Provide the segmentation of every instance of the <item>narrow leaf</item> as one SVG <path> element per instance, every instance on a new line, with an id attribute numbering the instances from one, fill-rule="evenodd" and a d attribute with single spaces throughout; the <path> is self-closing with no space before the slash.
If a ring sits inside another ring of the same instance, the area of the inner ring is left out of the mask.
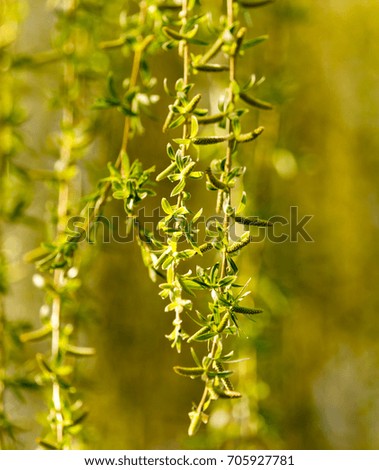
<path id="1" fill-rule="evenodd" d="M 179 183 L 175 186 L 170 195 L 172 197 L 177 195 L 183 191 L 185 187 L 186 183 L 186 181 L 184 177 Z"/>
<path id="2" fill-rule="evenodd" d="M 178 118 L 170 122 L 168 126 L 168 129 L 173 129 L 178 127 L 184 123 L 186 118 L 182 115 L 181 114 Z"/>
<path id="3" fill-rule="evenodd" d="M 199 330 L 190 337 L 188 338 L 187 342 L 189 343 L 193 341 L 199 340 L 198 338 L 203 335 L 205 334 L 203 333 L 207 333 L 210 331 L 210 327 L 209 326 L 205 326 Z M 211 337 L 214 336 L 213 334 Z"/>
<path id="4" fill-rule="evenodd" d="M 190 425 L 188 429 L 188 434 L 190 437 L 195 435 L 200 427 L 202 421 L 201 417 L 201 413 L 197 412 L 198 411 L 194 411 L 189 413 L 190 421 L 191 419 Z"/>
<path id="5" fill-rule="evenodd" d="M 54 443 L 45 439 L 41 439 L 37 438 L 37 444 L 46 449 L 47 450 L 59 450 L 59 447 Z"/>
<path id="6" fill-rule="evenodd" d="M 212 185 L 217 189 L 221 190 L 225 190 L 228 189 L 228 186 L 224 183 L 216 178 L 213 174 L 210 167 L 209 166 L 206 170 L 206 175 L 207 179 L 211 185 Z"/>
<path id="7" fill-rule="evenodd" d="M 192 357 L 193 357 L 194 361 L 197 365 L 199 367 L 201 367 L 201 365 L 200 361 L 197 356 L 195 350 L 191 347 L 190 349 Z"/>
<path id="8" fill-rule="evenodd" d="M 265 110 L 271 110 L 273 109 L 273 105 L 267 102 L 254 97 L 252 97 L 244 93 L 240 93 L 239 95 L 242 100 L 248 104 L 254 107 Z"/>
<path id="9" fill-rule="evenodd" d="M 156 180 L 158 182 L 162 180 L 172 173 L 175 169 L 176 167 L 176 163 L 174 162 L 172 162 L 169 166 L 160 173 L 157 175 Z"/>
<path id="10" fill-rule="evenodd" d="M 208 116 L 204 116 L 198 117 L 198 120 L 199 124 L 203 124 L 203 125 L 215 123 L 222 121 L 222 120 L 226 115 L 226 113 L 219 113 L 217 114 Z"/>
<path id="11" fill-rule="evenodd" d="M 32 263 L 43 259 L 47 256 L 51 254 L 51 250 L 43 246 L 34 249 L 25 254 L 23 258 L 25 262 L 30 263 Z"/>
<path id="12" fill-rule="evenodd" d="M 171 215 L 173 211 L 170 204 L 166 198 L 162 198 L 161 203 L 162 208 L 166 214 Z"/>
<path id="13" fill-rule="evenodd" d="M 196 116 L 192 115 L 191 118 L 191 128 L 190 137 L 191 139 L 197 136 L 199 127 L 198 120 Z"/>
<path id="14" fill-rule="evenodd" d="M 229 67 L 225 65 L 217 64 L 199 64 L 192 67 L 196 69 L 196 70 L 204 72 L 223 72 L 229 70 Z"/>
<path id="15" fill-rule="evenodd" d="M 245 50 L 251 47 L 253 47 L 260 44 L 268 39 L 270 37 L 267 35 L 262 35 L 255 38 L 245 41 L 242 45 L 242 49 Z"/>
<path id="16" fill-rule="evenodd" d="M 125 176 L 129 174 L 130 166 L 130 161 L 127 153 L 123 150 L 122 150 L 119 157 L 121 161 L 122 168 Z"/>
<path id="17" fill-rule="evenodd" d="M 46 325 L 39 329 L 34 331 L 26 332 L 20 335 L 20 338 L 21 342 L 27 342 L 43 340 L 44 339 L 51 333 L 52 329 L 51 325 L 49 324 L 50 325 Z"/>
<path id="18" fill-rule="evenodd" d="M 67 345 L 66 348 L 66 352 L 70 355 L 80 357 L 86 357 L 95 355 L 95 349 L 90 347 L 80 347 L 71 345 Z"/>
<path id="19" fill-rule="evenodd" d="M 241 200 L 238 207 L 236 211 L 236 213 L 240 213 L 241 212 L 245 209 L 247 201 L 247 196 L 245 191 L 243 191 L 242 195 Z"/>
<path id="20" fill-rule="evenodd" d="M 192 39 L 195 35 L 198 29 L 198 25 L 196 24 L 194 28 L 190 31 L 185 34 L 176 31 L 168 27 L 164 26 L 162 29 L 163 32 L 168 38 L 176 40 L 188 40 Z"/>

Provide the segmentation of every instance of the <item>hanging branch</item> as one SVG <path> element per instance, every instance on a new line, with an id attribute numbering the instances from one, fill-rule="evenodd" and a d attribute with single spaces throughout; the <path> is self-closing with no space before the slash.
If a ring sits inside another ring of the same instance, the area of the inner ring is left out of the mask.
<path id="1" fill-rule="evenodd" d="M 245 193 L 237 210 L 232 203 L 232 191 L 245 169 L 235 164 L 239 146 L 256 140 L 264 132 L 262 127 L 242 132 L 241 119 L 247 108 L 237 108 L 240 102 L 261 109 L 270 109 L 269 104 L 251 96 L 250 90 L 259 84 L 253 75 L 247 84 L 239 85 L 237 73 L 238 57 L 247 48 L 263 42 L 263 37 L 246 40 L 247 30 L 238 23 L 239 4 L 246 8 L 264 6 L 269 1 L 241 2 L 226 0 L 226 15 L 222 16 L 219 25 L 208 25 L 212 37 L 210 41 L 203 40 L 204 30 L 200 26 L 210 19 L 204 15 L 198 0 L 183 0 L 180 7 L 151 0 L 139 2 L 140 12 L 128 16 L 125 21 L 125 32 L 115 39 L 103 40 L 99 47 L 105 51 L 120 48 L 132 57 L 130 77 L 123 81 L 125 93 L 121 96 L 113 74 L 108 75 L 107 96 L 96 99 L 95 109 L 116 109 L 123 114 L 123 133 L 119 152 L 114 162 L 108 164 L 109 175 L 101 180 L 96 191 L 81 213 L 85 217 L 79 232 L 68 232 L 67 222 L 71 206 L 70 182 L 76 165 L 72 144 L 67 132 L 77 125 L 77 104 L 68 90 L 78 89 L 78 71 L 71 56 L 76 47 L 75 39 L 68 34 L 63 41 L 63 76 L 65 99 L 63 108 L 58 168 L 58 192 L 55 240 L 28 254 L 26 258 L 34 262 L 42 274 L 35 280 L 45 289 L 52 311 L 40 329 L 22 334 L 24 342 L 50 338 L 50 358 L 40 354 L 36 357 L 41 370 L 40 383 L 51 384 L 50 432 L 39 443 L 46 448 L 68 449 L 72 443 L 71 428 L 82 420 L 84 415 L 71 402 L 71 363 L 66 362 L 66 356 L 89 356 L 93 350 L 72 345 L 69 340 L 73 327 L 64 319 L 65 301 L 79 286 L 73 282 L 77 272 L 74 256 L 83 235 L 90 232 L 109 198 L 123 201 L 129 229 L 136 229 L 144 263 L 152 279 L 161 278 L 160 296 L 168 301 L 164 311 L 173 313 L 173 330 L 166 336 L 178 353 L 189 343 L 195 365 L 187 366 L 178 365 L 174 369 L 179 375 L 200 379 L 205 386 L 201 397 L 190 413 L 189 435 L 194 435 L 202 424 L 208 421 L 208 410 L 213 400 L 240 398 L 240 393 L 234 390 L 230 377 L 233 372 L 227 368 L 234 352 L 225 352 L 227 337 L 238 334 L 238 318 L 255 316 L 263 310 L 242 305 L 243 299 L 250 294 L 238 282 L 238 268 L 234 257 L 251 243 L 252 237 L 247 230 L 236 242 L 230 238 L 231 225 L 237 223 L 245 227 L 270 225 L 268 220 L 240 215 L 246 203 Z M 154 168 L 144 169 L 138 160 L 131 161 L 128 154 L 131 135 L 142 130 L 142 115 L 158 98 L 151 92 L 154 85 L 147 59 L 150 53 L 155 53 L 160 45 L 166 50 L 176 47 L 181 63 L 181 73 L 172 92 L 165 82 L 166 92 L 173 98 L 163 125 L 163 132 L 180 131 L 179 136 L 170 140 L 166 149 L 169 163 L 156 177 L 157 182 L 167 179 L 174 184 L 170 194 L 160 200 L 164 215 L 158 223 L 158 230 L 165 235 L 164 242 L 145 229 L 138 219 L 136 208 L 146 197 L 154 195 L 150 178 Z M 202 215 L 203 208 L 192 210 L 189 180 L 199 180 L 205 175 L 206 189 L 217 192 L 216 212 L 222 214 L 222 219 L 206 229 L 206 239 L 200 242 L 196 225 Z M 218 112 L 212 115 L 202 107 L 202 93 L 196 93 L 195 76 L 201 73 L 216 73 L 227 81 Z M 68 1 L 62 15 L 68 29 L 79 7 L 74 0 Z M 221 157 L 209 163 L 202 161 L 204 146 L 216 146 Z M 222 135 L 205 132 L 210 124 L 218 124 Z M 188 259 L 196 260 L 195 273 L 185 266 Z M 204 304 L 198 291 L 208 294 L 208 305 Z M 227 58 L 227 64 L 213 62 L 222 55 Z M 205 343 L 206 353 L 201 346 L 199 354 L 195 349 L 198 342 Z M 209 262 L 212 250 L 217 258 Z M 202 55 L 197 52 L 200 47 L 206 49 Z"/>
<path id="2" fill-rule="evenodd" d="M 270 224 L 262 219 L 237 216 L 232 204 L 232 188 L 237 180 L 244 172 L 242 168 L 232 166 L 239 145 L 255 140 L 263 131 L 262 127 L 242 134 L 240 119 L 244 111 L 235 107 L 238 99 L 256 83 L 252 80 L 242 88 L 238 84 L 236 70 L 238 56 L 245 40 L 246 28 L 240 27 L 237 19 L 238 5 L 234 0 L 226 0 L 226 19 L 218 36 L 206 52 L 198 55 L 188 54 L 190 43 L 204 44 L 197 34 L 202 17 L 193 13 L 194 4 L 183 0 L 179 20 L 174 24 L 180 24 L 179 32 L 167 26 L 163 30 L 169 40 L 165 47 L 177 46 L 183 63 L 183 73 L 175 87 L 176 96 L 165 121 L 163 131 L 182 127 L 182 138 L 173 139 L 179 146 L 176 152 L 172 144 L 168 144 L 167 152 L 172 163 L 157 176 L 157 181 L 167 178 L 176 184 L 170 196 L 178 196 L 176 204 L 172 204 L 166 199 L 162 199 L 162 207 L 167 216 L 159 222 L 158 228 L 167 235 L 167 241 L 156 254 L 157 258 L 155 266 L 166 271 L 166 282 L 161 285 L 161 297 L 170 299 L 165 311 L 175 311 L 174 330 L 168 337 L 180 353 L 182 341 L 189 343 L 206 342 L 209 352 L 200 359 L 192 347 L 191 351 L 196 367 L 175 366 L 174 370 L 177 374 L 193 378 L 201 378 L 204 382 L 204 389 L 201 399 L 189 414 L 190 418 L 189 435 L 194 435 L 202 424 L 208 421 L 207 411 L 212 401 L 222 398 L 234 399 L 241 396 L 239 392 L 235 391 L 229 378 L 233 372 L 225 368 L 233 353 L 223 353 L 225 338 L 238 333 L 237 314 L 249 316 L 261 313 L 262 309 L 243 307 L 239 302 L 250 293 L 243 290 L 236 294 L 233 290 L 237 285 L 238 269 L 232 257 L 251 242 L 250 232 L 245 232 L 239 241 L 232 243 L 229 236 L 230 227 L 235 221 L 244 225 L 266 226 Z M 192 227 L 201 214 L 202 208 L 194 215 L 187 205 L 189 194 L 185 189 L 187 177 L 201 178 L 202 172 L 194 170 L 195 162 L 188 153 L 191 146 L 219 145 L 226 142 L 225 157 L 205 169 L 207 189 L 218 191 L 217 212 L 224 213 L 222 223 L 215 222 L 214 230 L 206 233 L 213 241 L 199 245 L 188 227 Z M 188 82 L 191 68 L 196 72 L 211 73 L 228 71 L 228 86 L 219 115 L 208 116 L 208 111 L 197 107 L 201 99 L 200 93 L 190 99 L 189 93 L 196 84 Z M 195 290 L 209 291 L 212 300 L 209 304 L 210 311 L 206 316 L 196 309 L 196 318 L 191 317 L 200 328 L 190 336 L 183 329 L 182 312 L 190 310 L 196 302 Z M 182 263 L 196 255 L 202 255 L 213 248 L 219 252 L 220 261 L 207 268 L 197 267 L 194 276 L 190 270 L 183 274 L 179 268 Z M 198 135 L 199 125 L 219 123 L 225 130 L 223 135 Z M 208 64 L 221 50 L 228 56 L 228 65 Z M 179 250 L 179 241 L 186 241 L 190 247 Z M 192 298 L 183 298 L 184 293 L 189 294 Z M 257 105 L 252 98 L 250 104 Z M 188 57 L 193 61 L 188 65 Z"/>
<path id="3" fill-rule="evenodd" d="M 80 107 L 82 79 L 81 74 L 85 74 L 85 58 L 79 58 L 77 27 L 81 27 L 79 18 L 84 12 L 77 0 L 66 0 L 57 14 L 57 30 L 59 30 L 57 54 L 61 59 L 62 80 L 61 91 L 62 110 L 58 143 L 58 158 L 55 162 L 53 184 L 57 185 L 57 197 L 56 212 L 53 217 L 55 225 L 55 237 L 53 242 L 45 243 L 25 256 L 26 261 L 34 262 L 41 274 L 34 275 L 35 286 L 45 290 L 45 303 L 40 310 L 42 327 L 36 330 L 23 333 L 20 337 L 21 341 L 26 342 L 50 339 L 50 353 L 48 357 L 40 353 L 37 354 L 37 362 L 41 372 L 36 377 L 37 383 L 50 389 L 48 424 L 50 430 L 38 441 L 41 447 L 49 449 L 71 449 L 75 434 L 87 412 L 82 409 L 80 401 L 76 400 L 75 390 L 71 383 L 73 372 L 73 364 L 69 357 L 87 357 L 94 354 L 93 348 L 79 347 L 71 344 L 71 337 L 74 329 L 73 324 L 67 321 L 68 311 L 66 305 L 68 300 L 73 300 L 80 283 L 74 256 L 78 244 L 74 241 L 67 239 L 67 225 L 72 209 L 77 204 L 73 181 L 78 171 L 77 160 L 82 157 L 91 140 L 91 136 L 86 134 L 88 125 Z M 89 35 L 89 32 L 82 29 L 83 33 Z"/>

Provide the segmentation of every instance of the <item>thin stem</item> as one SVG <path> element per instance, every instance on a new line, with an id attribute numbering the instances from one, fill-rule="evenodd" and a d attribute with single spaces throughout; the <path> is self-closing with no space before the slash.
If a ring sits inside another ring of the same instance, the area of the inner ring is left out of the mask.
<path id="1" fill-rule="evenodd" d="M 235 81 L 236 76 L 235 72 L 236 66 L 236 61 L 235 48 L 229 57 L 229 99 L 232 104 L 234 104 L 235 99 L 233 91 L 233 84 Z M 228 176 L 231 170 L 232 162 L 232 155 L 235 144 L 235 138 L 228 139 L 228 144 L 226 152 L 226 158 L 224 176 L 224 180 Z M 233 0 L 227 0 L 227 23 L 228 27 L 231 27 L 234 21 Z M 230 217 L 225 211 L 223 225 L 224 231 L 229 241 L 229 233 Z M 226 246 L 223 252 L 220 276 L 223 277 L 226 275 Z M 231 191 L 229 187 L 227 190 L 219 194 L 222 194 L 223 201 L 228 201 L 228 204 L 231 205 Z M 227 118 L 227 125 L 226 130 L 229 135 L 232 131 L 231 119 Z"/>
<path id="2" fill-rule="evenodd" d="M 184 86 L 188 85 L 189 77 L 190 60 L 189 47 L 188 41 L 184 39 L 183 43 L 183 51 L 182 49 L 183 57 L 183 80 Z M 186 24 L 188 17 L 188 0 L 183 0 L 182 6 L 182 10 L 181 14 L 184 28 Z M 183 131 L 182 133 L 184 140 L 187 136 L 188 128 L 188 122 L 187 118 L 183 125 Z"/>
<path id="3" fill-rule="evenodd" d="M 52 329 L 51 350 L 52 363 L 57 363 L 59 359 L 62 304 L 62 299 L 59 293 L 64 282 L 65 275 L 64 270 L 55 268 L 53 278 L 54 289 L 56 293 L 52 301 L 51 324 Z M 74 126 L 74 109 L 69 97 L 69 93 L 75 83 L 75 71 L 74 66 L 70 60 L 66 58 L 63 64 L 63 79 L 66 98 L 62 112 L 61 126 L 63 133 Z M 69 186 L 68 181 L 64 180 L 59 183 L 57 210 L 57 225 L 56 235 L 59 239 L 65 232 L 69 201 Z M 55 433 L 56 441 L 59 446 L 63 445 L 64 432 L 62 404 L 60 385 L 55 377 L 52 384 L 52 400 L 55 416 Z M 60 148 L 59 158 L 58 163 L 64 168 L 70 165 L 72 158 L 72 146 L 70 140 L 63 137 L 63 142 Z M 77 6 L 75 0 L 68 0 L 66 3 L 66 15 L 71 14 Z M 67 50 L 73 50 L 75 45 L 71 40 L 66 43 Z"/>
<path id="4" fill-rule="evenodd" d="M 129 87 L 130 89 L 134 88 L 137 84 L 140 68 L 142 56 L 143 51 L 150 43 L 154 36 L 147 36 L 140 46 L 135 51 L 130 78 Z M 130 133 L 130 129 L 131 121 L 129 116 L 125 116 L 124 127 L 122 142 L 120 153 L 126 152 Z M 146 20 L 147 9 L 147 5 L 145 1 L 140 2 L 140 23 L 144 24 Z M 121 166 L 121 156 L 119 156 L 116 163 L 116 167 Z"/>
<path id="5" fill-rule="evenodd" d="M 201 413 L 208 398 L 209 392 L 208 387 L 208 383 L 209 379 L 207 379 L 203 393 L 202 397 L 197 407 L 197 413 L 199 414 Z M 217 339 L 217 336 L 213 339 L 212 344 L 211 350 L 209 354 L 209 355 L 213 360 L 216 351 L 218 338 Z M 211 361 L 208 368 L 212 365 L 213 361 Z"/>
<path id="6" fill-rule="evenodd" d="M 82 229 L 86 234 L 106 203 L 112 186 L 112 182 L 106 182 L 102 188 L 101 193 L 97 199 L 92 210 L 91 209 L 91 203 L 88 203 L 82 212 L 86 218 Z M 135 87 L 137 85 L 143 52 L 154 39 L 154 35 L 150 35 L 141 40 L 140 46 L 136 49 L 134 54 L 129 86 L 130 89 Z M 129 116 L 125 116 L 122 141 L 119 153 L 115 163 L 115 168 L 120 169 L 122 161 L 122 154 L 127 151 L 130 135 L 131 120 Z M 140 17 L 141 24 L 145 23 L 147 10 L 146 3 L 142 2 L 141 6 Z M 68 241 L 74 240 L 76 237 L 68 237 Z"/>
<path id="7" fill-rule="evenodd" d="M 190 60 L 190 54 L 188 42 L 189 41 L 185 40 L 180 44 L 182 45 L 183 67 L 183 82 L 184 86 L 187 86 L 189 82 Z M 188 0 L 183 0 L 181 14 L 183 25 L 184 27 L 187 22 L 188 16 Z M 186 139 L 188 135 L 188 117 L 183 124 L 182 133 L 182 138 Z M 181 191 L 178 196 L 177 207 L 181 206 L 183 194 Z M 185 151 L 185 146 L 183 143 L 180 147 L 183 155 Z"/>
<path id="8" fill-rule="evenodd" d="M 235 67 L 236 63 L 235 54 L 233 51 L 229 58 L 229 86 L 228 88 L 229 100 L 233 105 L 235 100 L 233 90 L 233 84 L 235 80 Z M 228 145 L 226 151 L 226 158 L 225 167 L 222 180 L 225 181 L 231 170 L 232 164 L 232 155 L 235 143 L 235 138 L 228 139 Z M 197 419 L 201 419 L 201 414 L 209 397 L 209 382 L 214 379 L 206 378 L 203 394 L 196 409 Z M 219 190 L 217 206 L 222 206 L 222 202 L 226 200 L 230 206 L 231 202 L 231 192 L 230 188 Z M 213 338 L 211 348 L 208 356 L 211 360 L 209 363 L 208 369 L 213 366 L 219 340 L 219 334 Z M 227 23 L 228 27 L 231 27 L 234 21 L 233 4 L 233 0 L 227 0 Z M 222 256 L 220 274 L 220 278 L 224 278 L 226 274 L 227 251 L 225 246 Z M 229 234 L 230 216 L 225 212 L 223 223 L 223 226 L 225 234 L 229 241 Z M 227 122 L 226 130 L 228 134 L 232 133 L 232 128 L 231 121 L 228 117 Z M 189 429 L 191 435 L 192 431 L 191 425 Z"/>
<path id="9" fill-rule="evenodd" d="M 187 40 L 183 40 L 180 44 L 181 49 L 179 51 L 183 58 L 183 82 L 184 86 L 188 85 L 189 79 L 189 73 L 190 61 L 189 48 Z M 183 0 L 181 14 L 182 22 L 183 28 L 187 22 L 188 16 L 188 0 Z M 180 326 L 182 322 L 181 314 L 183 309 L 179 306 L 175 308 L 175 319 L 174 323 L 179 332 L 181 331 Z M 182 138 L 185 139 L 188 133 L 188 117 L 183 124 L 182 133 Z M 177 201 L 177 205 L 178 209 L 182 204 L 183 196 L 183 190 L 178 194 Z M 183 143 L 180 147 L 182 154 L 184 155 L 186 147 Z M 175 279 L 176 271 L 176 267 L 174 264 L 173 269 L 173 276 Z M 179 353 L 181 349 L 180 342 L 177 345 L 177 350 Z M 180 340 L 180 333 L 179 334 L 179 342 Z M 181 290 L 180 293 L 181 296 Z"/>

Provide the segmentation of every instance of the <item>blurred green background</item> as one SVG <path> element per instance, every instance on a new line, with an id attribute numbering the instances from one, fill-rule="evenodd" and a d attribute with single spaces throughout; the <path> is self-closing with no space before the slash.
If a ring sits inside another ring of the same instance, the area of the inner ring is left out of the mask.
<path id="1" fill-rule="evenodd" d="M 237 389 L 245 396 L 239 402 L 215 404 L 210 422 L 195 438 L 187 438 L 188 410 L 202 392 L 202 384 L 175 375 L 171 367 L 187 359 L 177 357 L 164 337 L 170 330 L 172 318 L 163 311 L 164 303 L 158 296 L 158 286 L 149 282 L 137 245 L 114 243 L 93 247 L 97 255 L 87 272 L 82 293 L 92 317 L 84 340 L 97 348 L 97 358 L 80 362 L 78 374 L 79 388 L 90 411 L 86 429 L 87 447 L 94 449 L 145 449 L 168 448 L 379 449 L 379 342 L 379 288 L 378 261 L 379 195 L 378 191 L 379 159 L 379 4 L 377 0 L 278 0 L 271 6 L 253 13 L 251 26 L 256 35 L 268 33 L 271 39 L 249 56 L 246 72 L 267 76 L 261 92 L 276 105 L 274 111 L 251 115 L 251 119 L 267 129 L 253 150 L 246 149 L 240 161 L 247 166 L 245 185 L 252 213 L 267 217 L 279 215 L 289 218 L 291 205 L 298 207 L 299 217 L 313 215 L 306 227 L 314 242 L 296 241 L 275 244 L 268 241 L 254 244 L 240 258 L 243 279 L 251 277 L 255 303 L 266 311 L 253 322 L 241 322 L 241 336 L 232 344 L 239 357 L 250 358 L 236 366 Z M 11 257 L 14 282 L 7 306 L 11 318 L 24 319 L 37 325 L 42 296 L 31 284 L 32 268 L 21 265 L 22 255 L 41 241 L 41 235 L 31 228 L 9 227 L 5 245 Z M 28 166 L 37 166 L 37 155 L 46 151 L 45 138 L 55 120 L 45 103 L 55 77 L 43 78 L 26 74 L 23 89 L 30 117 L 24 128 L 26 143 L 35 150 Z M 30 52 L 48 49 L 52 19 L 43 1 L 32 1 L 17 48 Z M 103 124 L 103 142 L 98 143 L 89 169 L 95 177 L 104 174 L 105 163 L 117 154 L 122 129 L 118 115 L 108 115 Z M 131 156 L 164 169 L 166 137 L 161 135 L 159 122 L 144 136 L 132 142 Z M 19 436 L 25 448 L 32 448 L 39 431 L 33 423 L 34 410 L 45 411 L 36 393 L 29 393 L 26 402 L 11 402 L 11 413 L 26 431 Z M 41 214 L 47 190 L 36 187 L 29 213 Z M 180 65 L 173 53 L 168 55 L 167 76 L 174 81 Z M 109 215 L 123 215 L 121 206 L 112 203 L 105 212 Z M 26 353 L 31 359 L 38 347 L 26 347 Z M 154 65 L 156 71 L 167 58 L 159 57 Z M 194 199 L 200 206 L 205 200 L 201 192 Z M 209 214 L 215 201 L 209 196 Z M 168 106 L 168 98 L 162 99 L 161 107 Z"/>

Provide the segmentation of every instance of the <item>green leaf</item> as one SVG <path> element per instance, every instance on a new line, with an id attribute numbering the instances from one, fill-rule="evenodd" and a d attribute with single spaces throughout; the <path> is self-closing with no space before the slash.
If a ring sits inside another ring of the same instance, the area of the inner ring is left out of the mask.
<path id="1" fill-rule="evenodd" d="M 198 119 L 198 123 L 203 125 L 215 123 L 222 121 L 225 117 L 226 115 L 227 114 L 223 112 L 221 113 L 220 113 L 208 116 L 200 116 Z"/>
<path id="2" fill-rule="evenodd" d="M 159 257 L 157 260 L 154 264 L 154 268 L 159 268 L 162 264 L 171 254 L 171 249 L 169 246 Z"/>
<path id="3" fill-rule="evenodd" d="M 201 341 L 201 339 L 197 339 L 200 337 L 205 335 L 203 334 L 209 334 L 210 328 L 208 325 L 206 325 L 199 330 L 186 340 L 189 343 L 193 341 Z M 216 333 L 212 332 L 210 338 L 214 336 L 215 334 Z"/>
<path id="4" fill-rule="evenodd" d="M 119 190 L 121 191 L 114 191 L 112 194 L 113 198 L 119 200 L 121 200 L 127 197 L 128 196 L 128 192 L 124 190 Z"/>
<path id="5" fill-rule="evenodd" d="M 208 113 L 208 109 L 204 108 L 197 108 L 193 111 L 196 116 L 204 116 Z"/>
<path id="6" fill-rule="evenodd" d="M 166 198 L 162 198 L 161 203 L 162 208 L 166 214 L 171 215 L 173 212 L 173 210 L 170 204 Z"/>
<path id="7" fill-rule="evenodd" d="M 199 334 L 196 337 L 194 334 L 191 341 L 205 342 L 215 337 L 218 333 L 212 331 L 210 332 Z M 189 340 L 188 341 L 189 343 Z"/>
<path id="8" fill-rule="evenodd" d="M 228 265 L 234 274 L 236 274 L 238 272 L 238 268 L 236 264 L 232 258 L 231 257 L 227 257 L 227 261 Z"/>
<path id="9" fill-rule="evenodd" d="M 181 179 L 179 183 L 175 186 L 170 195 L 172 197 L 177 195 L 183 191 L 185 187 L 186 183 L 186 181 L 184 177 L 183 179 Z"/>
<path id="10" fill-rule="evenodd" d="M 196 411 L 193 411 L 189 413 L 190 421 L 190 425 L 188 429 L 188 435 L 191 437 L 195 435 L 201 426 L 202 420 L 201 415 L 203 414 Z"/>
<path id="11" fill-rule="evenodd" d="M 213 185 L 213 188 L 221 190 L 225 190 L 229 188 L 228 187 L 226 184 L 219 180 L 214 176 L 210 167 L 207 167 L 206 171 L 205 171 L 207 179 L 207 180 L 212 187 Z"/>
<path id="12" fill-rule="evenodd" d="M 158 182 L 162 180 L 171 174 L 176 168 L 177 167 L 176 162 L 172 162 L 169 166 L 160 173 L 157 175 L 156 180 Z"/>
<path id="13" fill-rule="evenodd" d="M 176 119 L 172 120 L 168 126 L 166 126 L 170 129 L 174 129 L 178 127 L 184 123 L 186 119 L 185 116 L 181 115 Z"/>
<path id="14" fill-rule="evenodd" d="M 167 152 L 167 154 L 171 160 L 174 160 L 175 158 L 175 152 L 172 145 L 170 144 L 172 143 L 168 143 L 166 148 Z"/>
<path id="15" fill-rule="evenodd" d="M 193 69 L 194 68 L 199 71 L 208 72 L 223 72 L 229 70 L 229 67 L 225 65 L 215 64 L 196 64 L 198 65 L 193 65 Z"/>
<path id="16" fill-rule="evenodd" d="M 187 146 L 191 143 L 191 139 L 187 138 L 175 138 L 172 140 L 176 143 L 180 145 L 184 145 Z"/>
<path id="17" fill-rule="evenodd" d="M 233 371 L 224 370 L 218 371 L 207 370 L 207 375 L 209 378 L 213 378 L 217 377 L 222 379 L 231 376 L 233 373 Z"/>
<path id="18" fill-rule="evenodd" d="M 230 286 L 236 281 L 237 277 L 238 276 L 232 275 L 234 276 L 226 276 L 219 281 L 218 283 L 220 287 L 223 287 Z"/>
<path id="19" fill-rule="evenodd" d="M 260 44 L 265 41 L 268 40 L 269 36 L 267 35 L 261 35 L 261 36 L 245 41 L 244 42 L 242 45 L 242 50 L 246 50 L 247 49 L 255 46 Z"/>
<path id="20" fill-rule="evenodd" d="M 237 138 L 241 133 L 241 126 L 240 119 L 238 118 L 233 118 L 231 121 L 233 132 L 235 137 Z"/>
<path id="21" fill-rule="evenodd" d="M 52 330 L 52 328 L 50 324 L 48 324 L 37 330 L 32 331 L 23 333 L 20 336 L 20 341 L 23 342 L 29 342 L 42 340 L 49 336 Z"/>
<path id="22" fill-rule="evenodd" d="M 192 249 L 187 249 L 185 250 L 180 251 L 174 256 L 178 259 L 188 259 L 192 257 L 196 254 L 196 251 Z"/>
<path id="23" fill-rule="evenodd" d="M 52 253 L 52 250 L 48 248 L 45 246 L 41 246 L 39 247 L 34 249 L 25 254 L 23 258 L 25 262 L 30 263 L 31 263 L 42 260 Z"/>
<path id="24" fill-rule="evenodd" d="M 87 357 L 95 355 L 95 349 L 90 347 L 80 347 L 68 344 L 65 349 L 66 349 L 67 354 L 78 357 Z"/>
<path id="25" fill-rule="evenodd" d="M 191 139 L 197 136 L 199 128 L 198 120 L 197 120 L 196 116 L 192 115 L 191 118 L 191 126 L 190 137 Z"/>
<path id="26" fill-rule="evenodd" d="M 272 104 L 269 103 L 265 101 L 249 96 L 244 93 L 240 93 L 239 95 L 242 100 L 248 104 L 254 107 L 264 110 L 272 110 L 273 108 Z"/>
<path id="27" fill-rule="evenodd" d="M 238 95 L 240 92 L 240 88 L 236 80 L 234 80 L 231 84 L 232 92 L 234 95 Z"/>
<path id="28" fill-rule="evenodd" d="M 183 40 L 187 40 L 192 39 L 195 35 L 198 29 L 198 25 L 194 25 L 196 26 L 190 31 L 185 34 L 176 31 L 168 27 L 164 26 L 162 29 L 163 33 L 170 39 L 173 39 L 177 41 Z"/>
<path id="29" fill-rule="evenodd" d="M 42 371 L 43 372 L 49 375 L 53 373 L 53 370 L 47 362 L 43 355 L 41 353 L 37 353 L 36 355 L 36 359 L 39 366 Z"/>
<path id="30" fill-rule="evenodd" d="M 203 212 L 203 208 L 202 208 L 193 216 L 192 221 L 192 222 L 194 225 L 201 216 Z"/>
<path id="31" fill-rule="evenodd" d="M 93 109 L 97 109 L 99 110 L 103 109 L 107 109 L 121 105 L 119 100 L 113 100 L 109 98 L 97 98 L 94 103 L 92 107 Z"/>
<path id="32" fill-rule="evenodd" d="M 121 165 L 125 176 L 129 174 L 130 166 L 130 161 L 128 155 L 126 151 L 122 150 L 120 154 Z"/>
<path id="33" fill-rule="evenodd" d="M 201 171 L 194 171 L 189 174 L 189 178 L 197 180 L 195 179 L 201 179 L 203 176 L 203 172 Z"/>
<path id="34" fill-rule="evenodd" d="M 37 438 L 37 444 L 47 450 L 58 450 L 60 449 L 58 445 L 46 439 L 43 439 Z"/>
<path id="35" fill-rule="evenodd" d="M 247 200 L 247 196 L 245 191 L 243 191 L 242 195 L 241 200 L 238 207 L 236 211 L 236 214 L 240 214 L 238 213 L 243 212 L 246 206 Z"/>
<path id="36" fill-rule="evenodd" d="M 111 176 L 119 179 L 120 177 L 121 179 L 121 175 L 120 173 L 113 163 L 109 162 L 108 161 L 107 167 L 109 172 Z"/>
<path id="37" fill-rule="evenodd" d="M 201 364 L 200 361 L 197 356 L 195 350 L 191 347 L 190 349 L 192 357 L 193 357 L 194 361 L 199 368 L 201 368 Z"/>
<path id="38" fill-rule="evenodd" d="M 111 71 L 108 75 L 107 80 L 107 89 L 109 94 L 111 98 L 117 101 L 119 100 L 117 91 L 115 86 L 113 73 Z"/>
<path id="39" fill-rule="evenodd" d="M 191 171 L 196 164 L 196 162 L 192 161 L 191 161 L 182 169 L 181 173 L 182 177 L 186 177 Z"/>

